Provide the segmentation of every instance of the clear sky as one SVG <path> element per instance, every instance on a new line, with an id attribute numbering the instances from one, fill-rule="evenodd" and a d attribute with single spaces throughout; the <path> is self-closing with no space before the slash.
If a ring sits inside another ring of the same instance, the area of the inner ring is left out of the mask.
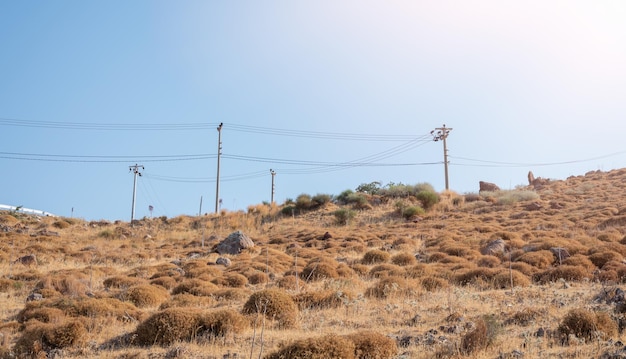
<path id="1" fill-rule="evenodd" d="M 133 180 L 129 165 L 139 164 L 145 167 L 137 181 L 136 219 L 149 215 L 170 216 L 198 213 L 203 198 L 202 213 L 215 211 L 218 124 L 223 122 L 220 194 L 223 209 L 236 210 L 271 199 L 271 169 L 275 170 L 276 202 L 302 194 L 336 194 L 372 181 L 412 184 L 428 182 L 439 191 L 444 190 L 443 143 L 432 141 L 431 131 L 445 124 L 452 129 L 448 137 L 450 188 L 458 193 L 477 192 L 479 180 L 493 182 L 505 189 L 526 183 L 529 169 L 537 176 L 558 179 L 591 171 L 626 167 L 626 1 L 370 1 L 366 0 L 276 1 L 2 1 L 0 9 L 0 203 L 93 220 L 130 220 Z"/>

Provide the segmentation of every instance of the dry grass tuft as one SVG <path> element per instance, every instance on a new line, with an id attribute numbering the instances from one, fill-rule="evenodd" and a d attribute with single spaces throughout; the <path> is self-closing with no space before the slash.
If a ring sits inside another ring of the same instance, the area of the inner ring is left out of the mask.
<path id="1" fill-rule="evenodd" d="M 377 298 L 381 299 L 403 297 L 411 293 L 415 287 L 414 283 L 407 280 L 402 277 L 389 276 L 383 278 L 366 290 L 365 295 L 369 297 Z"/>
<path id="2" fill-rule="evenodd" d="M 339 277 L 336 269 L 337 267 L 337 263 L 328 259 L 315 258 L 317 259 L 309 261 L 300 273 L 300 277 L 306 281 L 317 281 L 327 279 L 335 279 Z"/>
<path id="3" fill-rule="evenodd" d="M 146 284 L 142 285 L 138 285 L 130 288 L 119 296 L 121 300 L 129 301 L 139 308 L 156 307 L 167 300 L 169 297 L 169 292 L 161 287 Z"/>
<path id="4" fill-rule="evenodd" d="M 528 264 L 539 269 L 544 269 L 550 266 L 554 261 L 554 256 L 552 252 L 548 250 L 538 250 L 540 251 L 530 252 L 526 253 L 520 256 L 517 260 Z"/>
<path id="5" fill-rule="evenodd" d="M 172 289 L 171 293 L 174 295 L 178 294 L 187 293 L 199 296 L 209 296 L 218 288 L 215 284 L 199 279 L 187 279 Z"/>
<path id="6" fill-rule="evenodd" d="M 236 288 L 240 288 L 245 287 L 248 283 L 248 278 L 241 274 L 237 273 L 226 273 L 224 276 L 213 279 L 211 282 L 217 285 Z"/>
<path id="7" fill-rule="evenodd" d="M 389 261 L 391 255 L 387 252 L 381 250 L 375 249 L 369 251 L 365 253 L 361 261 L 362 263 L 366 265 L 370 265 L 382 263 Z"/>
<path id="8" fill-rule="evenodd" d="M 53 349 L 63 349 L 83 345 L 87 339 L 87 331 L 81 321 L 77 320 L 73 320 L 60 324 L 56 324 L 42 323 L 38 322 L 28 325 L 15 344 L 14 351 L 21 357 L 26 357 L 30 356 L 35 357 L 46 357 L 45 353 Z"/>
<path id="9" fill-rule="evenodd" d="M 242 312 L 245 314 L 260 314 L 271 320 L 276 321 L 279 328 L 291 328 L 295 327 L 297 321 L 298 309 L 295 303 L 290 295 L 281 289 L 266 289 L 252 294 L 244 305 Z"/>
<path id="10" fill-rule="evenodd" d="M 489 339 L 487 329 L 487 325 L 484 319 L 480 319 L 476 320 L 474 329 L 468 332 L 462 337 L 461 342 L 461 352 L 466 355 L 470 355 L 474 353 L 487 347 Z"/>
<path id="11" fill-rule="evenodd" d="M 595 339 L 599 335 L 603 340 L 613 336 L 617 333 L 617 326 L 615 322 L 611 320 L 608 314 L 604 312 L 595 313 L 584 309 L 571 309 L 565 316 L 558 327 L 558 332 L 564 336 L 564 340 L 568 340 L 569 335 L 573 335 L 579 338 L 588 340 Z"/>
<path id="12" fill-rule="evenodd" d="M 554 282 L 563 279 L 569 281 L 580 281 L 587 278 L 591 278 L 591 274 L 585 267 L 579 266 L 566 265 L 562 265 L 557 267 L 548 269 L 542 272 L 537 273 L 533 276 L 533 280 L 540 283 L 545 284 L 550 282 Z"/>
<path id="13" fill-rule="evenodd" d="M 355 344 L 355 357 L 361 359 L 390 359 L 397 355 L 398 349 L 395 341 L 389 337 L 373 331 L 362 331 L 344 336 Z"/>
<path id="14" fill-rule="evenodd" d="M 409 266 L 417 264 L 417 260 L 414 255 L 413 255 L 409 253 L 402 252 L 404 253 L 399 253 L 391 257 L 391 263 L 395 265 L 402 266 Z"/>
<path id="15" fill-rule="evenodd" d="M 235 333 L 240 333 L 248 327 L 249 323 L 241 314 L 229 309 L 224 309 L 213 311 L 205 311 L 194 308 L 181 308 L 178 307 L 166 309 L 153 315 L 143 322 L 139 324 L 134 334 L 136 337 L 135 342 L 139 345 L 145 346 L 158 345 L 170 345 L 182 341 L 188 341 L 197 340 L 202 338 L 209 339 L 215 337 L 220 337 Z"/>
<path id="16" fill-rule="evenodd" d="M 354 293 L 347 291 L 323 290 L 324 291 L 307 292 L 298 294 L 294 296 L 294 301 L 298 306 L 300 310 L 311 309 L 327 309 L 340 307 L 353 300 L 357 297 Z"/>
<path id="17" fill-rule="evenodd" d="M 264 357 L 264 359 L 325 359 L 330 358 L 355 359 L 355 344 L 350 340 L 344 337 L 335 335 L 327 335 L 320 337 L 303 339 L 284 346 L 277 351 Z"/>

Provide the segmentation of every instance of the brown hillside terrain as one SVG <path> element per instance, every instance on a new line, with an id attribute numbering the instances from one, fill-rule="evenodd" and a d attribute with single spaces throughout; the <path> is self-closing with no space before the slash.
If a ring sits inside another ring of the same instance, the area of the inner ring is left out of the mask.
<path id="1" fill-rule="evenodd" d="M 626 298 L 622 290 L 626 276 L 626 169 L 607 172 L 592 172 L 563 180 L 543 181 L 533 188 L 460 195 L 452 192 L 437 193 L 435 203 L 429 193 L 384 194 L 356 193 L 357 199 L 303 198 L 283 206 L 256 205 L 244 212 L 226 212 L 198 217 L 147 218 L 131 223 L 30 216 L 0 211 L 0 358 L 456 358 L 626 358 L 623 329 L 626 324 Z M 217 254 L 217 244 L 237 230 L 255 243 L 237 254 Z"/>

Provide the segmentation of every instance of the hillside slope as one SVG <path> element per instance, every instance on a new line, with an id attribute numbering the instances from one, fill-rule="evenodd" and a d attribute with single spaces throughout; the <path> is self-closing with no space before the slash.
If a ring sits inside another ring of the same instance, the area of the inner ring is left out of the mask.
<path id="1" fill-rule="evenodd" d="M 239 212 L 207 216 L 145 219 L 133 223 L 88 222 L 70 218 L 39 217 L 0 211 L 0 353 L 3 358 L 25 357 L 104 358 L 231 358 L 240 357 L 295 358 L 304 357 L 381 358 L 443 358 L 464 357 L 487 358 L 608 357 L 623 350 L 626 301 L 621 286 L 626 274 L 626 205 L 626 169 L 541 182 L 536 188 L 462 195 L 451 192 L 439 193 L 439 202 L 426 212 L 403 217 L 398 209 L 421 205 L 414 196 L 395 197 L 363 195 L 368 201 L 345 205 L 329 202 L 311 210 L 293 211 L 262 205 L 250 207 L 247 213 Z M 216 244 L 239 229 L 256 244 L 236 254 L 217 254 Z M 355 214 L 346 224 L 340 224 L 338 210 Z"/>

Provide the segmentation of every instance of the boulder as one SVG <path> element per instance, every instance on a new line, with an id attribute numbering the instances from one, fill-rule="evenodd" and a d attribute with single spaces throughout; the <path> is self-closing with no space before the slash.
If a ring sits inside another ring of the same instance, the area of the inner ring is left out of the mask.
<path id="1" fill-rule="evenodd" d="M 481 254 L 486 255 L 492 255 L 503 254 L 505 250 L 505 244 L 504 240 L 500 238 L 488 243 L 487 245 L 480 249 Z"/>
<path id="2" fill-rule="evenodd" d="M 232 233 L 225 239 L 219 243 L 216 247 L 216 251 L 220 254 L 228 254 L 235 255 L 240 253 L 243 249 L 248 248 L 254 247 L 253 241 L 241 231 L 237 231 Z"/>
<path id="3" fill-rule="evenodd" d="M 216 264 L 218 265 L 222 265 L 226 267 L 228 267 L 231 265 L 231 261 L 229 258 L 223 257 L 219 257 L 218 259 L 217 257 Z"/>
<path id="4" fill-rule="evenodd" d="M 482 181 L 479 181 L 479 192 L 488 191 L 490 192 L 499 191 L 500 189 L 496 184 Z"/>

